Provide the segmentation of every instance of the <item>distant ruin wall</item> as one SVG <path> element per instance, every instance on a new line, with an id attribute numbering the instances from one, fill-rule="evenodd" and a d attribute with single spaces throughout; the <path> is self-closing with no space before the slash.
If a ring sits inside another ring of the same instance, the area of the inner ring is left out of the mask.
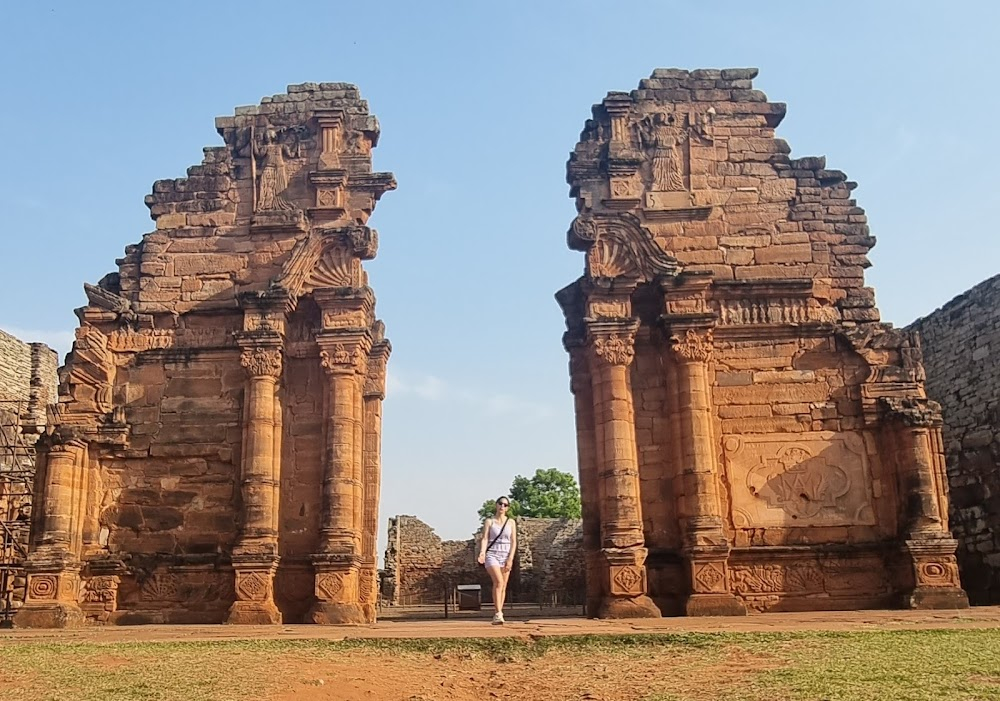
<path id="1" fill-rule="evenodd" d="M 998 275 L 978 285 L 931 314 L 914 322 L 909 328 L 920 333 L 927 376 L 926 387 L 929 396 L 943 405 L 944 431 L 950 488 L 950 510 L 952 531 L 960 543 L 958 554 L 961 577 L 972 603 L 1000 603 L 1000 430 L 1000 279 Z"/>
<path id="2" fill-rule="evenodd" d="M 401 606 L 440 603 L 456 584 L 481 584 L 484 602 L 490 600 L 491 592 L 489 576 L 477 562 L 478 536 L 462 541 L 442 541 L 432 528 L 416 517 L 403 515 L 390 519 L 382 588 L 383 604 Z M 512 602 L 535 602 L 551 605 L 573 605 L 583 603 L 584 576 L 581 521 L 573 519 L 519 518 L 518 523 L 518 544 L 515 563 L 508 590 L 508 600 Z"/>
<path id="3" fill-rule="evenodd" d="M 43 343 L 27 343 L 0 329 L 0 402 L 5 410 L 25 414 L 21 417 L 23 425 L 45 426 L 45 406 L 57 400 L 57 374 L 58 354 Z M 25 402 L 20 408 L 13 406 L 14 402 Z"/>

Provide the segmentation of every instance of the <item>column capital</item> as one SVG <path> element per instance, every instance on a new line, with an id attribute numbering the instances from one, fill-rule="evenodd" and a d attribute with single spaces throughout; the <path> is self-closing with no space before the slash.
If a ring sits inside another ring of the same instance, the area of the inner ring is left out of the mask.
<path id="1" fill-rule="evenodd" d="M 668 337 L 672 350 L 685 361 L 706 363 L 711 360 L 713 349 L 713 332 L 710 328 L 706 330 L 688 328 L 683 331 L 679 330 Z"/>
<path id="2" fill-rule="evenodd" d="M 365 383 L 362 395 L 366 398 L 375 398 L 380 399 L 385 399 L 387 362 L 391 353 L 391 345 L 388 340 L 384 339 L 374 344 L 368 356 Z"/>
<path id="3" fill-rule="evenodd" d="M 914 397 L 897 398 L 893 397 L 879 397 L 878 402 L 879 408 L 887 419 L 894 420 L 907 427 L 914 428 L 930 428 L 943 425 L 941 405 L 930 399 Z"/>
<path id="4" fill-rule="evenodd" d="M 241 364 L 250 378 L 263 377 L 271 377 L 276 378 L 280 377 L 282 370 L 282 356 L 281 349 L 273 346 L 254 346 L 243 350 L 241 354 Z"/>
<path id="5" fill-rule="evenodd" d="M 317 343 L 320 349 L 320 357 L 322 366 L 328 374 L 363 373 L 367 370 L 368 358 L 372 348 L 372 340 L 368 329 L 339 329 L 341 330 L 320 332 L 317 336 Z"/>
<path id="6" fill-rule="evenodd" d="M 592 320 L 587 322 L 588 335 L 595 355 L 613 365 L 629 366 L 634 357 L 634 349 L 635 335 L 639 325 L 639 320 L 632 318 L 608 319 Z"/>

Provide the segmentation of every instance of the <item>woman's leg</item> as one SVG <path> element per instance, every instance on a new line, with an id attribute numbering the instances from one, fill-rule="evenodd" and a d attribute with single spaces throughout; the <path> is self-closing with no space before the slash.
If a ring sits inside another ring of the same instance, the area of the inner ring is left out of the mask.
<path id="1" fill-rule="evenodd" d="M 492 591 L 494 608 L 497 613 L 501 612 L 503 605 L 503 599 L 505 591 L 505 579 L 501 567 L 497 565 L 487 564 L 486 569 L 492 581 Z"/>
<path id="2" fill-rule="evenodd" d="M 510 574 L 510 571 L 504 572 L 501 568 L 500 573 L 501 580 L 499 588 L 500 594 L 499 599 L 500 603 L 498 611 L 502 612 L 506 596 L 506 591 Z"/>

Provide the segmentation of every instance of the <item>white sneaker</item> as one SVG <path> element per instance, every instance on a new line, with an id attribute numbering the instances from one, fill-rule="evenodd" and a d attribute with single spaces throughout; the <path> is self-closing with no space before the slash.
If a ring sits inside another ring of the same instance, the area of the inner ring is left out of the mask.
<path id="1" fill-rule="evenodd" d="M 492 625 L 502 625 L 505 623 L 504 618 L 502 613 L 496 612 L 492 620 Z"/>

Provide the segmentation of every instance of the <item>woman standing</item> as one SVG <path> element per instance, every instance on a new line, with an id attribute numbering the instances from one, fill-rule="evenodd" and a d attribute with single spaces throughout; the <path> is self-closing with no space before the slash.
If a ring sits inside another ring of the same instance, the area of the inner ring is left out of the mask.
<path id="1" fill-rule="evenodd" d="M 495 626 L 504 624 L 503 608 L 508 580 L 513 563 L 516 550 L 516 526 L 513 519 L 508 517 L 510 503 L 508 497 L 500 497 L 496 501 L 494 518 L 487 518 L 485 522 L 478 562 L 484 565 L 492 581 L 495 613 L 492 622 Z"/>

